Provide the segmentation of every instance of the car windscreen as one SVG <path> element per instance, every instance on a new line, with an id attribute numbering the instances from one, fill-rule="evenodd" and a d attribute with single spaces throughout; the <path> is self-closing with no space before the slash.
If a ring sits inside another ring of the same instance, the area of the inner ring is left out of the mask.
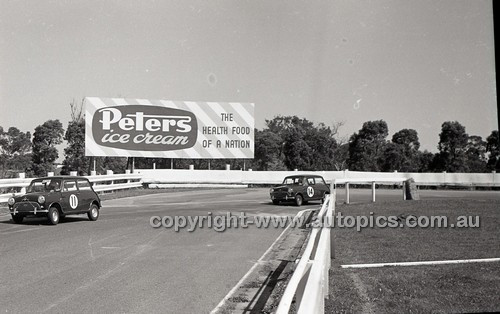
<path id="1" fill-rule="evenodd" d="M 85 190 L 92 190 L 92 188 L 90 182 L 86 180 L 83 179 L 79 179 L 77 180 L 78 188 L 80 191 Z"/>
<path id="2" fill-rule="evenodd" d="M 286 177 L 283 182 L 283 184 L 288 185 L 302 185 L 303 181 L 303 177 Z"/>
<path id="3" fill-rule="evenodd" d="M 27 193 L 45 192 L 49 192 L 60 191 L 61 184 L 61 180 L 59 179 L 41 179 L 39 180 L 34 180 L 32 181 L 27 189 Z"/>

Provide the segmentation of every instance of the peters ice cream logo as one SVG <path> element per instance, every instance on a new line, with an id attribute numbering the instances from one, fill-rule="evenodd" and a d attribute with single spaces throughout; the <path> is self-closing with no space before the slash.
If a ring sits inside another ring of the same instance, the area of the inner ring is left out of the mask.
<path id="1" fill-rule="evenodd" d="M 196 117 L 192 112 L 176 109 L 158 106 L 132 105 L 101 108 L 94 113 L 92 128 L 93 135 L 97 144 L 104 146 L 129 150 L 148 151 L 165 151 L 183 149 L 189 148 L 195 145 L 197 138 L 197 131 L 198 127 Z"/>

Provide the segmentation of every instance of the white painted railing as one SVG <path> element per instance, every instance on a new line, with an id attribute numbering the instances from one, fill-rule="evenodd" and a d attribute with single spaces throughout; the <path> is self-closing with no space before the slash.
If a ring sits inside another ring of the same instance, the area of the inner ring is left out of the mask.
<path id="1" fill-rule="evenodd" d="M 336 198 L 335 183 L 332 181 L 330 197 L 326 198 L 317 216 L 318 226 L 314 226 L 301 258 L 298 263 L 281 299 L 276 314 L 285 314 L 289 313 L 294 296 L 296 300 L 295 305 L 297 313 L 324 313 L 324 301 L 328 296 L 328 280 L 332 257 L 330 228 L 333 218 L 335 210 L 335 202 Z M 326 222 L 327 225 L 322 225 Z"/>
<path id="2" fill-rule="evenodd" d="M 32 179 L 30 178 L 17 178 L 15 179 L 4 179 L 0 180 L 0 190 L 4 190 L 5 193 L 0 194 L 0 203 L 6 203 L 10 197 L 25 194 L 25 190 L 27 186 L 28 186 Z"/>
<path id="3" fill-rule="evenodd" d="M 104 192 L 117 190 L 122 189 L 126 189 L 133 188 L 142 187 L 142 175 L 138 174 L 133 174 L 127 173 L 125 174 L 99 175 L 91 176 L 86 176 L 92 184 L 93 182 L 93 187 L 96 192 Z M 120 183 L 116 183 L 116 181 L 127 181 Z"/>
<path id="4" fill-rule="evenodd" d="M 281 184 L 285 176 L 303 174 L 312 174 L 321 175 L 326 181 L 346 179 L 359 179 L 367 178 L 384 180 L 389 179 L 398 181 L 404 179 L 414 178 L 416 186 L 482 186 L 486 187 L 493 186 L 500 186 L 500 173 L 493 172 L 489 173 L 448 173 L 444 172 L 436 173 L 414 173 L 392 172 L 366 172 L 343 170 L 345 171 L 251 171 L 231 170 L 173 169 L 135 169 L 133 172 L 143 174 L 143 183 L 159 184 L 163 183 L 174 184 L 275 184 Z"/>
<path id="5" fill-rule="evenodd" d="M 136 174 L 127 173 L 123 174 L 113 174 L 109 171 L 107 175 L 98 175 L 86 176 L 93 185 L 94 190 L 97 192 L 103 192 L 133 188 L 142 187 L 142 174 Z M 8 191 L 5 193 L 0 194 L 0 203 L 7 202 L 10 197 L 25 194 L 25 190 L 26 188 L 34 178 L 18 178 L 14 179 L 4 179 L 0 180 L 0 189 Z"/>
<path id="6" fill-rule="evenodd" d="M 315 222 L 312 223 L 313 227 L 310 236 L 303 253 L 285 290 L 278 307 L 276 314 L 288 314 L 295 296 L 295 306 L 298 314 L 307 313 L 324 313 L 324 300 L 328 298 L 329 280 L 329 271 L 333 254 L 331 238 L 331 228 L 333 225 L 333 218 L 335 214 L 335 207 L 337 188 L 337 184 L 345 184 L 347 192 L 349 188 L 349 183 L 362 184 L 372 184 L 373 201 L 375 201 L 375 186 L 377 183 L 382 184 L 399 184 L 403 183 L 407 180 L 402 178 L 397 179 L 393 178 L 353 178 L 349 179 L 337 179 L 332 181 L 330 185 L 330 195 L 323 204 L 320 210 L 316 221 L 320 223 L 315 226 Z M 403 185 L 403 198 L 405 198 L 405 189 Z"/>
<path id="7" fill-rule="evenodd" d="M 406 187 L 405 187 L 407 179 L 403 178 L 375 178 L 377 179 L 371 178 L 347 178 L 343 179 L 338 179 L 334 180 L 334 185 L 341 184 L 345 185 L 346 200 L 346 204 L 350 204 L 350 184 L 352 183 L 358 185 L 371 185 L 372 197 L 372 202 L 376 202 L 376 187 L 377 183 L 385 185 L 402 185 L 402 196 L 403 200 L 406 200 Z"/>

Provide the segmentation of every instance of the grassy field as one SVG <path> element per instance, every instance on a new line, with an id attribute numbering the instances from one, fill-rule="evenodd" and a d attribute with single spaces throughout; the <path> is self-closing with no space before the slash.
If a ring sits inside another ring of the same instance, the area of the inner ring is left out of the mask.
<path id="1" fill-rule="evenodd" d="M 479 216 L 481 226 L 474 228 L 366 228 L 359 232 L 354 228 L 336 228 L 332 229 L 335 246 L 335 256 L 330 273 L 330 298 L 326 304 L 326 313 L 399 313 L 408 312 L 415 313 L 432 312 L 443 313 L 488 312 L 500 310 L 500 262 L 447 265 L 344 269 L 341 265 L 373 263 L 492 258 L 500 258 L 500 201 L 496 200 L 483 201 L 459 199 L 414 201 L 382 202 L 373 204 L 337 205 L 337 211 L 345 215 L 379 215 L 405 217 L 409 215 L 422 216 L 443 215 L 448 217 L 450 222 L 454 222 L 458 216 L 465 215 Z"/>

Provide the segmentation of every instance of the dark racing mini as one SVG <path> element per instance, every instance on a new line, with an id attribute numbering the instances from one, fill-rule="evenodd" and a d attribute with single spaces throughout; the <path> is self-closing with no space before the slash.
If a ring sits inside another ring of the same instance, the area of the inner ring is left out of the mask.
<path id="1" fill-rule="evenodd" d="M 25 217 L 47 217 L 50 223 L 54 225 L 58 224 L 61 218 L 71 214 L 87 214 L 90 221 L 94 221 L 98 219 L 101 206 L 101 200 L 86 177 L 70 176 L 59 176 L 57 177 L 51 177 L 39 178 L 32 180 L 24 195 L 13 197 L 8 200 L 9 207 L 12 218 L 15 223 L 22 223 Z"/>
<path id="2" fill-rule="evenodd" d="M 281 202 L 286 202 L 288 201 L 293 202 L 298 206 L 311 201 L 319 200 L 324 201 L 326 194 L 329 194 L 329 188 L 322 176 L 316 175 L 295 175 L 293 176 L 289 176 L 284 179 L 282 185 L 270 189 L 270 196 L 273 204 L 277 205 Z"/>

